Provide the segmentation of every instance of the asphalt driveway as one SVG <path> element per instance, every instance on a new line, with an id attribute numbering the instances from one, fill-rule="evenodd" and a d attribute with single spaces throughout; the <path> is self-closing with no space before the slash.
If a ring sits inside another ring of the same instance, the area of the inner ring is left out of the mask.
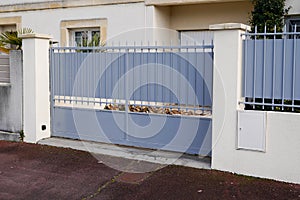
<path id="1" fill-rule="evenodd" d="M 300 200 L 300 185 L 290 184 L 267 180 L 235 175 L 228 173 L 211 170 L 202 170 L 190 168 L 174 166 L 168 166 L 154 172 L 141 174 L 134 174 L 122 172 L 111 168 L 101 163 L 88 153 L 74 150 L 47 146 L 21 143 L 16 143 L 0 141 L 0 199 L 93 199 L 122 199 L 130 200 L 141 199 L 221 199 L 295 199 Z M 118 162 L 130 162 L 128 160 L 117 158 Z"/>

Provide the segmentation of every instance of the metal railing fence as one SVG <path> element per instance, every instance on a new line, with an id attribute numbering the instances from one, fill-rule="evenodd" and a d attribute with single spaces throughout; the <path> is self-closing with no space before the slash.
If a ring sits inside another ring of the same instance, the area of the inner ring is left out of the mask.
<path id="1" fill-rule="evenodd" d="M 294 27 L 295 32 L 286 32 L 286 26 L 282 32 L 276 32 L 276 27 L 274 27 L 274 32 L 271 33 L 266 31 L 266 27 L 264 33 L 258 33 L 256 27 L 254 33 L 247 32 L 241 36 L 244 37 L 243 44 L 243 101 L 240 102 L 245 105 L 246 109 L 279 111 L 296 112 L 300 112 L 300 38 L 299 40 L 300 32 L 297 32 L 297 26 Z"/>

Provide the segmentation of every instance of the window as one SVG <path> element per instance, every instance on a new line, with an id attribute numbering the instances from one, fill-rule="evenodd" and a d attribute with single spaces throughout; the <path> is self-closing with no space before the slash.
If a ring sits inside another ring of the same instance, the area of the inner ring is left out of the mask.
<path id="1" fill-rule="evenodd" d="M 300 16 L 290 16 L 292 17 L 288 17 L 286 20 L 287 31 L 290 32 L 300 32 Z M 300 38 L 300 35 L 296 35 L 296 38 Z"/>
<path id="2" fill-rule="evenodd" d="M 98 19 L 87 19 L 69 20 L 65 20 L 61 21 L 60 27 L 61 33 L 60 46 L 100 46 L 104 44 L 105 44 L 106 40 L 107 26 L 107 19 L 105 18 L 100 18 Z"/>
<path id="3" fill-rule="evenodd" d="M 79 29 L 75 30 L 71 30 L 70 32 L 71 36 L 71 40 L 70 42 L 71 46 L 83 47 L 94 46 L 98 46 L 102 45 L 100 43 L 101 40 L 100 35 L 100 30 L 94 29 Z"/>

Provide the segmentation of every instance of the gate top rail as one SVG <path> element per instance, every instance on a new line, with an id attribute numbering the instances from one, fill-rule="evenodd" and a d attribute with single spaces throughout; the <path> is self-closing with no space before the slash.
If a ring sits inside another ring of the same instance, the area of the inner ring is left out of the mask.
<path id="1" fill-rule="evenodd" d="M 258 32 L 258 29 L 256 25 L 254 31 L 255 32 L 249 32 L 249 30 L 246 30 L 246 32 L 241 34 L 241 36 L 245 36 L 247 40 L 248 39 L 260 39 L 256 37 L 261 36 L 265 37 L 269 36 L 273 36 L 275 38 L 269 38 L 272 39 L 276 39 L 276 36 L 294 36 L 290 38 L 293 39 L 293 37 L 298 38 L 300 34 L 297 30 L 300 27 L 295 24 L 296 25 L 290 26 L 288 28 L 292 30 L 288 30 L 287 25 L 284 26 L 282 31 L 278 32 L 277 29 L 276 24 L 273 28 L 274 31 L 267 31 L 267 26 L 264 26 L 264 31 L 260 32 Z M 265 38 L 260 38 L 263 39 L 267 39 Z"/>
<path id="2" fill-rule="evenodd" d="M 253 33 L 247 32 L 240 35 L 251 36 L 269 36 L 284 35 L 300 35 L 300 32 L 282 32 L 266 33 Z"/>
<path id="3" fill-rule="evenodd" d="M 126 50 L 133 49 L 171 49 L 213 49 L 214 47 L 215 46 L 211 44 L 209 45 L 186 45 L 168 46 L 133 46 L 135 45 L 129 46 L 110 46 L 92 47 L 51 47 L 52 50 L 101 50 L 109 50 L 118 49 L 118 50 L 122 49 Z"/>

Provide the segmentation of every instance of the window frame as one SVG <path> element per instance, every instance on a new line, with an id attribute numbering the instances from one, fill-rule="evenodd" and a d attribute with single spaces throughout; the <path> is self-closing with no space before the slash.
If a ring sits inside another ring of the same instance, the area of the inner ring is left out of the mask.
<path id="1" fill-rule="evenodd" d="M 98 32 L 99 34 L 99 46 L 101 43 L 101 39 L 102 41 L 101 34 L 101 27 L 100 29 L 98 28 L 78 28 L 76 29 L 71 29 L 69 30 L 70 38 L 69 44 L 72 46 L 77 47 L 79 46 L 76 41 L 76 33 L 79 32 L 87 32 L 87 43 L 88 43 L 92 40 L 93 36 L 93 32 Z M 84 45 L 82 44 L 83 40 L 81 38 L 81 46 Z"/>
<path id="2" fill-rule="evenodd" d="M 294 16 L 290 16 L 286 17 L 285 22 L 287 30 L 285 31 L 290 32 L 295 32 L 294 27 L 295 23 L 292 22 L 296 22 L 297 26 L 297 30 L 295 31 L 300 32 L 300 15 L 296 15 Z"/>
<path id="3" fill-rule="evenodd" d="M 65 47 L 72 46 L 71 40 L 72 34 L 70 34 L 70 31 L 77 29 L 78 30 L 83 29 L 81 30 L 87 29 L 91 29 L 100 30 L 100 39 L 101 44 L 105 44 L 106 43 L 107 35 L 107 19 L 105 18 L 98 18 L 96 19 L 86 19 L 66 20 L 62 20 L 60 24 L 60 32 L 61 36 L 60 41 L 60 46 Z"/>

